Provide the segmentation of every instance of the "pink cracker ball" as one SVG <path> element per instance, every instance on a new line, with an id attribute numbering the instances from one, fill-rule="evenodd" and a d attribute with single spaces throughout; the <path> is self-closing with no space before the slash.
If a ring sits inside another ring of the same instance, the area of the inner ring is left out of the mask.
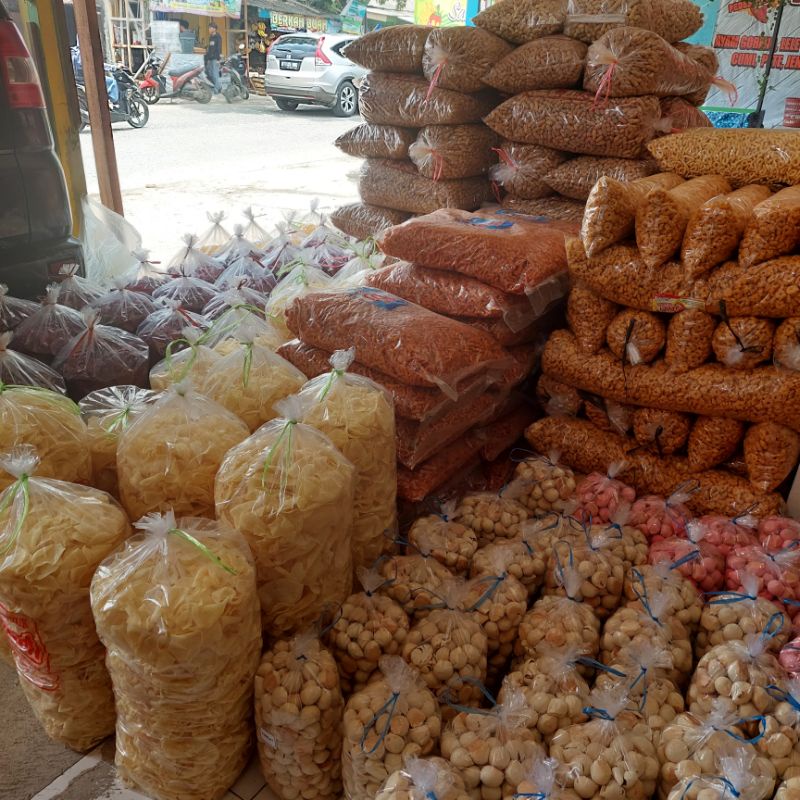
<path id="1" fill-rule="evenodd" d="M 686 538 L 686 528 L 687 520 L 691 518 L 691 514 L 683 503 L 671 503 L 658 495 L 649 495 L 640 498 L 633 504 L 628 520 L 628 524 L 637 528 L 647 536 L 648 540 L 652 543 L 675 537 Z"/>
<path id="2" fill-rule="evenodd" d="M 729 555 L 726 564 L 725 582 L 726 588 L 736 591 L 742 591 L 742 576 L 750 572 L 758 581 L 758 594 L 776 603 L 779 607 L 784 608 L 787 615 L 794 620 L 800 611 L 800 605 L 794 605 L 800 598 L 800 547 L 790 547 L 774 553 L 768 551 L 758 545 L 736 547 Z M 783 603 L 784 599 L 793 602 Z"/>
<path id="3" fill-rule="evenodd" d="M 578 505 L 573 515 L 581 522 L 587 522 L 591 519 L 594 524 L 610 523 L 613 516 L 621 505 L 632 505 L 636 498 L 635 489 L 607 475 L 599 473 L 592 473 L 582 480 L 575 491 Z"/>
<path id="4" fill-rule="evenodd" d="M 778 660 L 783 669 L 793 677 L 800 675 L 800 636 L 796 637 L 785 645 L 780 652 Z"/>
<path id="5" fill-rule="evenodd" d="M 785 548 L 795 541 L 800 541 L 800 522 L 790 518 L 777 516 L 772 516 L 761 521 L 758 530 L 758 537 L 762 547 L 771 552 L 776 552 Z"/>
<path id="6" fill-rule="evenodd" d="M 649 556 L 649 564 L 657 564 L 663 561 L 676 562 L 697 551 L 698 555 L 677 567 L 676 571 L 689 580 L 702 592 L 719 591 L 723 586 L 725 575 L 725 558 L 715 546 L 703 541 L 695 543 L 683 538 L 674 537 L 656 542 L 651 545 Z"/>
<path id="7" fill-rule="evenodd" d="M 755 529 L 756 521 L 749 517 L 731 518 L 715 515 L 707 515 L 698 519 L 694 525 L 698 525 L 703 532 L 703 541 L 716 546 L 725 557 L 735 548 L 758 545 Z M 689 538 L 693 538 L 692 533 L 692 526 L 690 523 Z"/>

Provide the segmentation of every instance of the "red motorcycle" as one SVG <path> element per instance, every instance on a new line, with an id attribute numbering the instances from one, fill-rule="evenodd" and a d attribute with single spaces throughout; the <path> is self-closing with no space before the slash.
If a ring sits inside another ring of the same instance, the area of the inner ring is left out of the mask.
<path id="1" fill-rule="evenodd" d="M 163 66 L 159 58 L 154 53 L 147 59 L 150 63 L 144 70 L 145 79 L 140 82 L 140 88 L 147 99 L 146 89 L 155 99 L 146 101 L 153 104 L 162 98 L 167 99 L 180 98 L 192 100 L 205 105 L 211 101 L 213 93 L 212 87 L 205 76 L 205 68 L 203 64 L 172 69 L 167 73 L 171 81 L 171 88 L 167 90 L 166 79 L 163 74 Z"/>
<path id="2" fill-rule="evenodd" d="M 141 93 L 147 105 L 154 105 L 167 92 L 166 79 L 162 73 L 169 59 L 169 54 L 164 62 L 153 51 L 149 55 L 136 74 L 137 78 L 141 77 L 138 84 Z"/>

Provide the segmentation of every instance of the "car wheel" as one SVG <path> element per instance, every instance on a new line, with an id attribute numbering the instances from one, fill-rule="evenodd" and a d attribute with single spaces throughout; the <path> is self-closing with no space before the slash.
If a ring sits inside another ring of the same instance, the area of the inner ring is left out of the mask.
<path id="1" fill-rule="evenodd" d="M 296 101 L 283 98 L 274 98 L 277 105 L 281 110 L 286 111 L 296 111 L 298 107 L 299 103 Z"/>
<path id="2" fill-rule="evenodd" d="M 142 95 L 145 101 L 149 105 L 154 105 L 160 100 L 160 88 L 148 86 L 141 90 Z"/>
<path id="3" fill-rule="evenodd" d="M 338 117 L 349 117 L 355 115 L 358 111 L 358 93 L 353 83 L 349 81 L 345 81 L 340 86 L 337 92 L 336 102 L 333 108 L 334 115 Z"/>
<path id="4" fill-rule="evenodd" d="M 130 96 L 128 102 L 129 106 L 128 123 L 132 128 L 143 128 L 147 123 L 149 119 L 149 108 L 140 94 L 136 93 Z"/>
<path id="5" fill-rule="evenodd" d="M 200 83 L 194 90 L 193 98 L 200 104 L 206 104 L 210 103 L 213 95 L 211 87 L 204 83 Z"/>

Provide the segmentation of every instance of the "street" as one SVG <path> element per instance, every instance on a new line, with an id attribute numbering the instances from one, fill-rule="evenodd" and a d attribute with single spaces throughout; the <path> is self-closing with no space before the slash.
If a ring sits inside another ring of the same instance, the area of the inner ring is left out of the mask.
<path id="1" fill-rule="evenodd" d="M 201 235 L 208 226 L 207 212 L 226 211 L 225 227 L 230 231 L 237 222 L 243 222 L 241 210 L 252 205 L 260 224 L 269 230 L 281 219 L 283 210 L 306 210 L 314 197 L 320 199 L 320 207 L 328 210 L 357 199 L 355 180 L 361 162 L 340 152 L 332 143 L 341 133 L 361 122 L 358 116 L 346 119 L 335 118 L 330 111 L 304 105 L 295 113 L 281 112 L 271 99 L 253 95 L 246 101 L 228 105 L 221 97 L 215 97 L 208 106 L 183 100 L 162 100 L 150 108 L 150 119 L 145 128 L 136 130 L 124 123 L 114 123 L 113 128 L 126 219 L 138 229 L 154 260 L 166 261 L 180 248 L 182 235 L 191 232 Z M 89 129 L 80 135 L 89 194 L 96 196 L 98 187 Z"/>

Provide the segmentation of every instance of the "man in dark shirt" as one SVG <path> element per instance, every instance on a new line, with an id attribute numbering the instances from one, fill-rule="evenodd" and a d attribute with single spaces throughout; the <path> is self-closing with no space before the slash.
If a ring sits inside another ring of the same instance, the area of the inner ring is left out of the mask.
<path id="1" fill-rule="evenodd" d="M 221 93 L 220 65 L 222 42 L 222 38 L 218 31 L 215 22 L 209 23 L 209 42 L 205 56 L 205 64 L 206 72 L 213 85 L 215 94 Z"/>

